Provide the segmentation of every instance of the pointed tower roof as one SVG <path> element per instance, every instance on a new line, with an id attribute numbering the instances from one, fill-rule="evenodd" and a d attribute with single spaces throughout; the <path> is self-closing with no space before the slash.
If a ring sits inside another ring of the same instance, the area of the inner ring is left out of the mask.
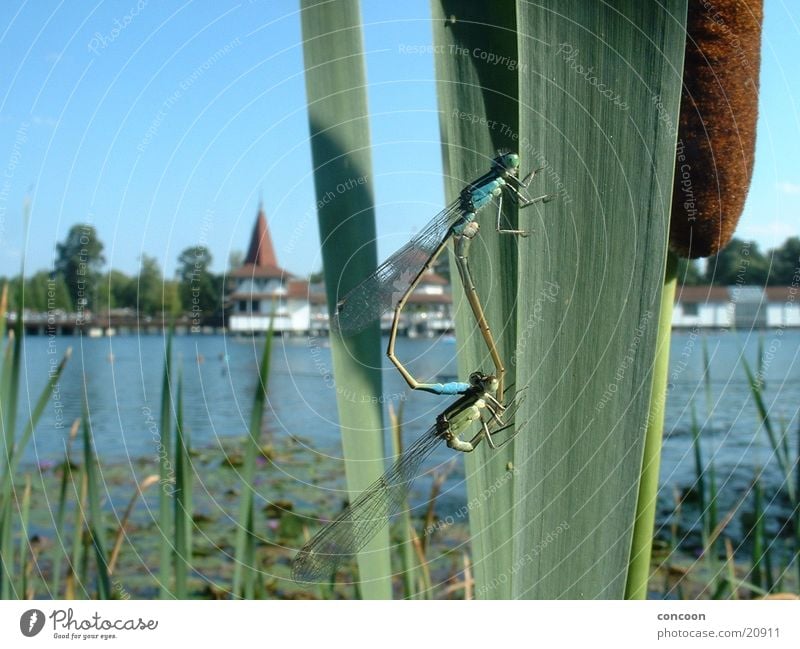
<path id="1" fill-rule="evenodd" d="M 253 265 L 260 268 L 277 268 L 277 261 L 267 223 L 263 206 L 263 202 L 259 201 L 259 207 L 248 250 L 244 263 Z"/>
<path id="2" fill-rule="evenodd" d="M 263 207 L 263 203 L 261 200 L 253 229 L 247 254 L 243 263 L 242 267 L 231 272 L 229 276 L 238 277 L 274 277 L 291 276 L 278 266 L 277 260 Z"/>

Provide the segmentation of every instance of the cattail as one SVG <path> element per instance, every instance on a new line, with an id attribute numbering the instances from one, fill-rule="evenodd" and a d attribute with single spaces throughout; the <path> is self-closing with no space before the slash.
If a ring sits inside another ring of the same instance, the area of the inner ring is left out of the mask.
<path id="1" fill-rule="evenodd" d="M 715 0 L 714 3 L 690 2 L 687 20 L 687 38 L 671 220 L 670 243 L 672 250 L 682 257 L 695 258 L 714 255 L 730 241 L 742 212 L 753 168 L 759 80 L 761 33 L 763 13 L 761 0 Z"/>

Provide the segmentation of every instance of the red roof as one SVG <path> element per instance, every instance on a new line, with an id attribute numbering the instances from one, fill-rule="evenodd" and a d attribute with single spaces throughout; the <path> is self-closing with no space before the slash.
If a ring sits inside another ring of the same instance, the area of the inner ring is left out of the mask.
<path id="1" fill-rule="evenodd" d="M 262 203 L 260 203 L 247 254 L 241 267 L 228 273 L 229 277 L 240 278 L 270 278 L 293 277 L 278 266 L 276 257 Z"/>
<path id="2" fill-rule="evenodd" d="M 448 304 L 452 303 L 452 296 L 448 293 L 431 294 L 421 293 L 415 293 L 417 292 L 411 294 L 408 300 L 408 304 Z"/>
<path id="3" fill-rule="evenodd" d="M 261 268 L 278 268 L 277 260 L 271 239 L 262 203 L 260 203 L 255 225 L 254 226 L 247 255 L 244 262 L 245 266 L 249 264 Z"/>
<path id="4" fill-rule="evenodd" d="M 688 303 L 725 302 L 729 301 L 729 295 L 728 288 L 723 286 L 684 286 L 678 288 L 675 295 L 675 302 Z"/>
<path id="5" fill-rule="evenodd" d="M 797 289 L 789 286 L 767 286 L 765 290 L 768 302 L 787 302 L 796 300 L 800 301 L 800 296 L 795 297 L 797 294 Z"/>
<path id="6" fill-rule="evenodd" d="M 241 278 L 271 278 L 292 277 L 289 273 L 275 266 L 260 267 L 252 264 L 245 264 L 239 268 L 228 272 L 228 277 Z"/>

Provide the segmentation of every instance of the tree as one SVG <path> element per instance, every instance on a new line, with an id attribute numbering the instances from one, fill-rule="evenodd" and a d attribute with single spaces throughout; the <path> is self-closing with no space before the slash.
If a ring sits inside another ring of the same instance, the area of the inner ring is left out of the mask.
<path id="1" fill-rule="evenodd" d="M 796 282 L 795 274 L 800 270 L 800 237 L 790 237 L 779 247 L 769 251 L 772 258 L 772 271 L 770 274 L 769 281 L 770 285 L 789 286 Z"/>
<path id="2" fill-rule="evenodd" d="M 46 271 L 40 271 L 24 281 L 23 307 L 27 310 L 38 313 L 43 313 L 47 311 L 47 285 L 51 275 Z"/>
<path id="3" fill-rule="evenodd" d="M 57 256 L 55 266 L 55 271 L 63 277 L 68 287 L 72 305 L 79 310 L 86 308 L 93 309 L 96 296 L 96 291 L 100 270 L 105 261 L 102 254 L 103 246 L 99 239 L 95 227 L 87 224 L 76 224 L 71 227 L 64 242 L 57 244 Z"/>
<path id="4" fill-rule="evenodd" d="M 728 286 L 757 285 L 766 286 L 769 272 L 769 263 L 759 249 L 755 241 L 744 241 L 734 237 L 728 245 L 716 255 L 708 259 L 705 275 L 706 282 L 710 284 Z"/>
<path id="5" fill-rule="evenodd" d="M 180 297 L 184 312 L 191 313 L 193 318 L 200 319 L 216 312 L 221 303 L 221 295 L 216 278 L 209 270 L 212 262 L 212 255 L 205 246 L 193 246 L 184 250 L 179 256 L 177 272 L 180 282 Z"/>
<path id="6" fill-rule="evenodd" d="M 165 280 L 163 284 L 162 296 L 163 300 L 162 307 L 164 318 L 169 320 L 179 317 L 183 310 L 180 296 L 181 286 L 179 282 L 172 280 Z"/>
<path id="7" fill-rule="evenodd" d="M 45 270 L 41 270 L 25 281 L 25 308 L 40 313 L 58 311 L 68 312 L 72 310 L 72 306 L 69 293 L 69 289 L 63 277 Z"/>
<path id="8" fill-rule="evenodd" d="M 137 305 L 140 313 L 153 316 L 158 315 L 162 309 L 163 277 L 156 258 L 143 254 L 141 258 L 141 265 L 139 274 L 137 278 Z"/>
<path id="9" fill-rule="evenodd" d="M 99 280 L 97 310 L 108 310 L 116 308 L 123 308 L 127 307 L 136 309 L 137 305 L 137 279 L 129 277 L 124 273 L 120 271 L 112 269 Z"/>
<path id="10" fill-rule="evenodd" d="M 235 270 L 239 268 L 243 265 L 245 256 L 243 252 L 238 250 L 234 250 L 229 253 L 229 270 Z"/>
<path id="11" fill-rule="evenodd" d="M 684 286 L 696 286 L 706 283 L 703 274 L 698 267 L 697 261 L 683 258 L 678 259 L 677 274 L 678 282 Z"/>

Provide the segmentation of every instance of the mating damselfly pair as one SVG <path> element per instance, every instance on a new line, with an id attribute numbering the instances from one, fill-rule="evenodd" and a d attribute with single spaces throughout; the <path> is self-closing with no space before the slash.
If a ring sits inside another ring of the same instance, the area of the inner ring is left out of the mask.
<path id="1" fill-rule="evenodd" d="M 341 562 L 355 554 L 383 527 L 404 501 L 421 464 L 442 441 L 456 451 L 471 452 L 483 438 L 494 449 L 493 435 L 509 428 L 520 400 L 504 406 L 504 366 L 483 310 L 468 262 L 469 247 L 480 227 L 476 219 L 479 212 L 497 200 L 496 229 L 498 233 L 527 237 L 526 230 L 502 227 L 502 203 L 504 191 L 521 208 L 549 200 L 550 196 L 529 197 L 526 192 L 537 170 L 519 179 L 520 157 L 515 153 L 501 153 L 493 160 L 489 171 L 464 187 L 456 200 L 434 217 L 423 230 L 339 301 L 331 325 L 332 331 L 345 336 L 360 332 L 390 309 L 395 309 L 386 354 L 412 389 L 460 397 L 438 416 L 435 424 L 397 459 L 393 466 L 305 545 L 294 560 L 293 576 L 299 582 L 314 582 L 332 577 Z M 473 373 L 468 382 L 426 383 L 418 381 L 394 354 L 401 313 L 411 295 L 446 247 L 453 240 L 456 263 L 467 299 L 494 365 L 494 374 Z M 470 441 L 462 440 L 459 436 L 476 422 L 480 422 L 480 429 Z"/>

